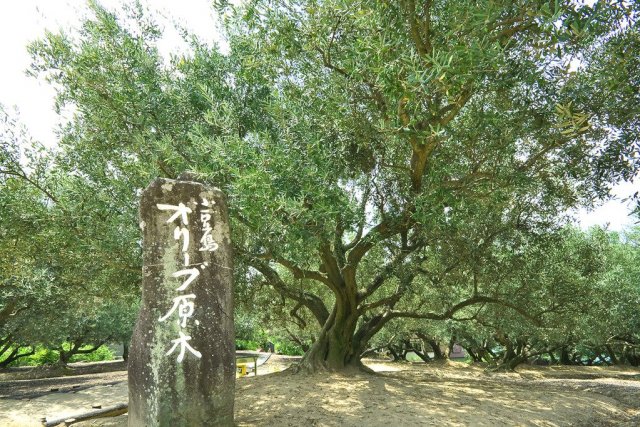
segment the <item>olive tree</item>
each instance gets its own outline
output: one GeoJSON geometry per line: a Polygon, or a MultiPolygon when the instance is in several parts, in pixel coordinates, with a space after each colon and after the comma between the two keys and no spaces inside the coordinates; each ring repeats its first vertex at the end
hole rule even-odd
{"type": "MultiPolygon", "coordinates": [[[[92,3],[93,13],[74,37],[51,33],[31,46],[34,74],[48,77],[59,89],[58,104],[72,106],[75,114],[62,132],[60,164],[95,183],[95,189],[114,196],[110,207],[122,210],[121,220],[104,224],[134,230],[137,193],[155,175],[174,177],[186,169],[223,189],[229,197],[235,249],[247,276],[267,285],[315,318],[320,332],[300,365],[307,370],[357,368],[370,339],[394,318],[441,320],[468,315],[475,305],[497,304],[517,311],[505,289],[494,284],[480,287],[467,266],[477,264],[519,234],[536,234],[559,227],[568,208],[584,205],[606,196],[609,186],[637,170],[637,115],[624,112],[637,106],[634,89],[638,68],[629,68],[624,76],[611,76],[608,65],[620,67],[619,55],[635,56],[625,46],[638,40],[637,6],[600,1],[589,7],[569,1],[491,2],[424,1],[420,2],[257,0],[235,7],[220,3],[231,53],[227,55],[194,39],[191,53],[163,62],[155,45],[161,31],[136,8],[119,17],[92,3]],[[615,103],[604,102],[603,93],[621,100],[615,103]]],[[[133,249],[133,236],[119,247],[133,249]]]]}

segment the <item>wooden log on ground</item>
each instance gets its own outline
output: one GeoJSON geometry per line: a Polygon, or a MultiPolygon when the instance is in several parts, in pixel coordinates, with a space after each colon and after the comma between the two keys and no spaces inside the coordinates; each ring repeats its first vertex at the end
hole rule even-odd
{"type": "Polygon", "coordinates": [[[123,403],[117,405],[73,415],[48,421],[46,419],[42,419],[42,427],[52,427],[60,425],[68,426],[78,422],[98,418],[112,417],[122,415],[128,411],[128,403],[123,403]]]}

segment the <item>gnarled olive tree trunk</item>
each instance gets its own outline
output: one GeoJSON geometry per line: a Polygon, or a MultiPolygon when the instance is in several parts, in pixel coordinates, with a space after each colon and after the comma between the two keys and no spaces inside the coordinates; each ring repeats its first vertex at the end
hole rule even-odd
{"type": "Polygon", "coordinates": [[[331,314],[325,323],[318,338],[311,347],[305,354],[297,369],[311,372],[315,372],[321,370],[341,370],[351,368],[362,368],[363,366],[360,360],[362,349],[355,345],[353,338],[354,331],[358,320],[358,315],[351,313],[346,313],[342,310],[336,307],[331,314]]]}

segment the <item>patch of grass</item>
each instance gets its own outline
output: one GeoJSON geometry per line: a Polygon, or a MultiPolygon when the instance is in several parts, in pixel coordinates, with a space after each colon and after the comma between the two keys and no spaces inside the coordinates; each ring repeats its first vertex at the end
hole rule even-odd
{"type": "Polygon", "coordinates": [[[10,367],[25,366],[37,366],[50,365],[58,361],[59,357],[59,352],[40,346],[37,346],[35,354],[21,358],[13,362],[9,365],[10,367]]]}
{"type": "Polygon", "coordinates": [[[284,355],[295,356],[299,356],[304,354],[304,352],[300,346],[288,342],[282,341],[274,341],[275,349],[277,353],[284,355]]]}
{"type": "MultiPolygon", "coordinates": [[[[51,365],[57,363],[59,360],[59,351],[40,346],[37,346],[35,354],[21,358],[8,365],[12,367],[25,366],[38,366],[51,365]]],[[[71,358],[71,362],[87,362],[108,361],[114,359],[114,354],[105,344],[93,352],[86,354],[79,354],[75,355],[71,358]]],[[[92,346],[86,346],[81,349],[88,349],[92,346]]]]}
{"type": "MultiPolygon", "coordinates": [[[[71,358],[71,362],[93,362],[114,360],[114,355],[112,351],[105,344],[92,353],[84,354],[76,354],[71,358]]],[[[82,347],[82,349],[91,348],[91,346],[85,346],[87,347],[82,347]]]]}
{"type": "Polygon", "coordinates": [[[410,362],[423,362],[423,360],[413,352],[409,352],[406,356],[406,360],[410,362]]]}
{"type": "Polygon", "coordinates": [[[235,344],[236,350],[250,350],[254,351],[258,349],[260,347],[259,343],[255,341],[249,340],[236,339],[235,344]]]}

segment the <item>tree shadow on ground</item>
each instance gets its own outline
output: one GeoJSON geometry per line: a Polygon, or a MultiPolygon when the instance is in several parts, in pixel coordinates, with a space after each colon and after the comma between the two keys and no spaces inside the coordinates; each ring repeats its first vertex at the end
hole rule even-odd
{"type": "Polygon", "coordinates": [[[256,425],[380,426],[399,425],[524,425],[539,426],[562,425],[599,425],[617,420],[628,420],[630,408],[609,397],[558,385],[536,384],[523,379],[520,383],[490,376],[478,378],[433,375],[411,370],[391,373],[361,374],[347,376],[331,373],[306,376],[281,373],[240,381],[236,399],[236,419],[239,426],[256,425]]]}

